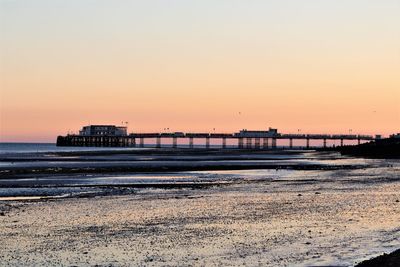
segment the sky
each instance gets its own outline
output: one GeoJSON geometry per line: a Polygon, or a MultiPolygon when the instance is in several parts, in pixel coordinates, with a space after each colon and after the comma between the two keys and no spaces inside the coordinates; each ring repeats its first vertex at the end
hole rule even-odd
{"type": "Polygon", "coordinates": [[[130,132],[161,132],[165,127],[173,131],[203,131],[230,132],[245,129],[261,130],[273,127],[284,133],[328,133],[379,134],[388,135],[400,131],[400,0],[250,0],[204,0],[198,1],[180,0],[113,1],[97,0],[0,0],[0,142],[55,142],[57,136],[77,131],[85,124],[120,124],[127,121],[130,132]]]}

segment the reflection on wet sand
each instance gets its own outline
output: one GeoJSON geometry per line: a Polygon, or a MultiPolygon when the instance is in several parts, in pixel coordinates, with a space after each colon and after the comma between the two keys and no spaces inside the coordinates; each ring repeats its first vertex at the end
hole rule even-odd
{"type": "MultiPolygon", "coordinates": [[[[288,170],[284,169],[204,171],[166,173],[106,175],[85,177],[75,176],[61,178],[43,177],[43,195],[58,196],[66,192],[69,197],[62,199],[0,201],[0,261],[6,265],[99,265],[134,266],[141,265],[170,266],[185,265],[230,266],[234,265],[289,266],[334,265],[346,266],[381,253],[394,250],[400,246],[400,185],[399,181],[400,161],[377,160],[362,168],[329,170],[288,170]],[[211,183],[204,187],[189,186],[175,187],[152,186],[153,185],[211,183]],[[56,191],[51,185],[58,179],[64,182],[56,191]]],[[[30,186],[35,179],[28,178],[23,187],[15,189],[14,194],[41,192],[40,188],[30,186]]],[[[351,165],[353,159],[342,159],[351,165]]],[[[2,193],[6,190],[4,181],[2,193]]]]}

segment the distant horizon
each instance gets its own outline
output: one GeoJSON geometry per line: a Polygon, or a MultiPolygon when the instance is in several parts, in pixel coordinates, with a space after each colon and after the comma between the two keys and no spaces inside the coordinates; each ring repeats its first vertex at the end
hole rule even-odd
{"type": "Polygon", "coordinates": [[[346,1],[290,0],[282,1],[260,0],[250,1],[212,0],[194,1],[175,0],[171,1],[101,1],[77,0],[63,1],[40,0],[36,1],[0,1],[1,29],[0,48],[0,142],[54,142],[56,137],[78,129],[85,124],[129,122],[130,131],[160,131],[166,127],[176,131],[209,131],[232,132],[240,128],[255,129],[277,128],[283,132],[326,133],[352,133],[390,135],[400,131],[400,0],[350,0],[346,1]]]}

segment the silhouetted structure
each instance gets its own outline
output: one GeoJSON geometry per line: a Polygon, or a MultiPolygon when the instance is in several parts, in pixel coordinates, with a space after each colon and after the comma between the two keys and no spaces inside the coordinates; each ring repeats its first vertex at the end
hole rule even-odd
{"type": "Polygon", "coordinates": [[[88,125],[90,126],[85,126],[79,131],[79,135],[82,136],[126,136],[127,134],[127,127],[122,126],[108,125],[88,125]]]}
{"type": "Polygon", "coordinates": [[[97,125],[92,126],[87,126],[83,128],[79,135],[58,136],[57,141],[57,146],[86,146],[109,147],[137,147],[135,146],[144,147],[145,139],[155,139],[155,146],[159,148],[162,144],[162,140],[168,138],[172,139],[172,148],[178,148],[178,139],[187,139],[189,148],[194,148],[194,139],[205,139],[205,148],[210,148],[210,139],[220,139],[222,142],[221,148],[227,148],[227,139],[233,139],[237,140],[237,148],[242,149],[277,149],[277,140],[289,140],[289,148],[293,148],[293,140],[305,140],[305,148],[310,149],[310,140],[323,140],[323,147],[327,147],[327,140],[340,140],[341,146],[343,146],[345,140],[356,140],[359,144],[363,141],[370,141],[376,139],[370,135],[359,135],[343,134],[339,135],[319,134],[280,134],[277,129],[270,128],[267,130],[249,130],[245,129],[235,133],[195,133],[173,132],[149,133],[132,133],[126,136],[126,127],[120,127],[109,125],[105,126],[97,125]],[[117,130],[123,128],[119,131],[117,130]]]}
{"type": "Polygon", "coordinates": [[[346,155],[358,156],[374,158],[400,158],[400,139],[398,133],[397,135],[393,135],[389,138],[381,139],[377,139],[373,141],[367,143],[354,146],[344,146],[335,148],[334,150],[339,151],[341,154],[346,155]]]}

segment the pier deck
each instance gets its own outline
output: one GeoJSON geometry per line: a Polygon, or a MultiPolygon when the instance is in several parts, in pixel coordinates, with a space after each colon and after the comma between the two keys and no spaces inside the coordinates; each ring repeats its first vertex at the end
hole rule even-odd
{"type": "Polygon", "coordinates": [[[244,130],[237,133],[194,133],[172,132],[150,133],[132,133],[126,136],[92,135],[75,135],[59,136],[57,139],[57,146],[108,147],[143,147],[148,139],[155,139],[155,147],[160,148],[164,139],[172,139],[172,148],[178,148],[178,139],[188,139],[189,148],[194,148],[194,139],[205,139],[205,148],[210,148],[210,139],[221,139],[221,148],[227,148],[227,140],[236,140],[237,144],[236,148],[243,149],[275,149],[277,146],[277,140],[289,140],[288,148],[293,148],[293,140],[305,140],[305,148],[310,148],[310,140],[319,140],[323,141],[323,147],[327,147],[327,140],[339,140],[342,147],[345,140],[350,140],[357,141],[359,145],[361,141],[371,141],[376,139],[371,135],[334,134],[282,134],[275,131],[248,131],[244,130]]]}

